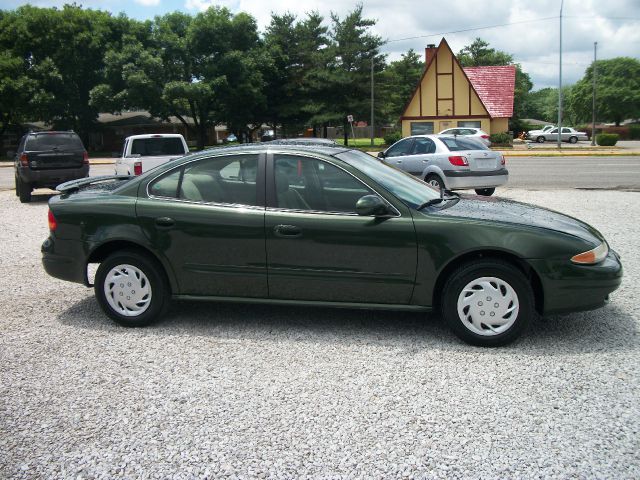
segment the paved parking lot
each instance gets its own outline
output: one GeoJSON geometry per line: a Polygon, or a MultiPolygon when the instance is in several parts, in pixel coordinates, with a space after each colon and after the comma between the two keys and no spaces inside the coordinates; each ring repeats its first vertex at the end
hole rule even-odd
{"type": "Polygon", "coordinates": [[[178,478],[327,477],[426,478],[640,478],[640,365],[638,285],[640,270],[637,248],[640,235],[640,193],[615,191],[531,191],[509,188],[499,194],[545,206],[585,219],[601,230],[622,257],[626,272],[622,287],[603,310],[537,320],[522,340],[507,348],[488,350],[463,345],[448,332],[438,318],[423,314],[200,303],[175,303],[165,321],[148,329],[118,328],[101,313],[90,289],[48,278],[40,266],[39,246],[47,235],[45,195],[28,205],[20,205],[12,191],[0,192],[1,239],[0,331],[0,478],[178,478]]]}

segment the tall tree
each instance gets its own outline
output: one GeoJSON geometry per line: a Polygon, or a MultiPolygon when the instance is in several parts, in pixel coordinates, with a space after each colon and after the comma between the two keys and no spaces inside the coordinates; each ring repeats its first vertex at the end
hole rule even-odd
{"type": "MultiPolygon", "coordinates": [[[[596,109],[598,119],[602,121],[611,121],[618,125],[625,119],[640,119],[640,61],[627,57],[618,57],[612,59],[596,61],[596,109]]],[[[586,71],[584,77],[575,84],[568,102],[575,111],[580,121],[589,121],[592,117],[593,69],[593,63],[586,71]]]]}
{"type": "Polygon", "coordinates": [[[257,27],[254,18],[244,12],[234,16],[227,8],[212,7],[194,17],[177,12],[158,17],[153,21],[148,46],[141,42],[133,42],[118,50],[109,51],[106,56],[108,81],[92,90],[92,105],[115,111],[130,108],[143,108],[163,120],[175,115],[196,137],[199,149],[205,147],[208,128],[226,121],[234,131],[244,130],[249,122],[256,122],[256,112],[264,102],[263,82],[259,68],[257,27]]]}
{"type": "Polygon", "coordinates": [[[380,74],[376,80],[376,84],[379,85],[377,92],[377,104],[380,108],[380,115],[384,122],[395,123],[402,113],[403,108],[410,99],[417,84],[424,70],[424,63],[421,57],[412,48],[404,54],[402,54],[400,60],[392,61],[380,74]]]}
{"type": "Polygon", "coordinates": [[[471,44],[462,48],[457,56],[460,63],[463,67],[480,66],[499,66],[514,65],[516,69],[514,100],[514,114],[513,118],[522,118],[526,113],[526,108],[527,96],[532,88],[533,84],[528,74],[522,70],[521,66],[513,61],[513,55],[489,47],[489,43],[477,37],[471,44]]]}

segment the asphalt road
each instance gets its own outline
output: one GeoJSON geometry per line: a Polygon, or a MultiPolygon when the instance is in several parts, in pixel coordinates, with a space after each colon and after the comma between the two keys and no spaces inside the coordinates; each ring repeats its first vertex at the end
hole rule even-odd
{"type": "MultiPolygon", "coordinates": [[[[510,174],[510,179],[507,187],[530,189],[571,189],[640,190],[640,156],[614,156],[610,157],[598,156],[590,157],[575,156],[571,157],[508,157],[507,164],[510,174]]],[[[0,168],[0,190],[14,189],[13,168],[0,168]]],[[[91,170],[91,175],[107,175],[113,173],[113,165],[92,165],[91,170]]]]}

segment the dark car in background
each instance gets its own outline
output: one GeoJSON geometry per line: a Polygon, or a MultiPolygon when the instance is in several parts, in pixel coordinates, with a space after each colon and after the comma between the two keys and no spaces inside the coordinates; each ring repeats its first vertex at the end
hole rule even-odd
{"type": "Polygon", "coordinates": [[[16,194],[22,203],[30,202],[33,189],[40,188],[53,188],[60,183],[89,176],[89,167],[88,154],[79,136],[71,131],[46,131],[44,132],[31,132],[22,137],[14,157],[16,194]]]}
{"type": "Polygon", "coordinates": [[[57,187],[62,194],[49,199],[49,237],[42,246],[44,269],[54,277],[93,286],[100,306],[114,321],[128,327],[148,325],[162,316],[171,298],[184,299],[440,312],[453,331],[467,342],[487,346],[503,345],[519,337],[536,311],[543,314],[590,309],[604,305],[623,277],[620,260],[597,230],[579,220],[549,210],[507,200],[446,192],[394,167],[390,167],[363,152],[336,145],[266,143],[208,150],[171,161],[137,177],[99,177],[69,182],[57,187]],[[93,283],[88,274],[88,264],[99,264],[93,283]]]}

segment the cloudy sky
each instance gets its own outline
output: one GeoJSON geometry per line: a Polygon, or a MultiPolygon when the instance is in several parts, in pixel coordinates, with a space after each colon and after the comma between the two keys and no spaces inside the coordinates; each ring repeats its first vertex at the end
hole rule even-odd
{"type": "MultiPolygon", "coordinates": [[[[394,60],[410,48],[422,53],[428,43],[438,43],[443,35],[456,52],[478,36],[488,41],[492,47],[511,53],[514,57],[532,77],[535,89],[558,85],[559,2],[555,0],[412,0],[363,0],[365,17],[377,20],[375,31],[388,42],[382,49],[394,60]]],[[[620,56],[640,57],[640,0],[565,0],[563,26],[563,83],[570,84],[580,79],[593,57],[593,42],[598,41],[598,59],[620,56]]],[[[245,11],[253,15],[262,30],[268,24],[271,12],[283,13],[287,11],[302,16],[308,11],[316,10],[328,18],[331,11],[343,15],[354,8],[357,1],[333,0],[111,0],[75,0],[86,7],[106,9],[114,13],[123,12],[134,18],[146,19],[175,10],[195,13],[212,5],[226,6],[233,12],[245,11]]],[[[11,9],[26,3],[44,6],[60,6],[70,1],[46,0],[0,0],[0,8],[11,9]]]]}

